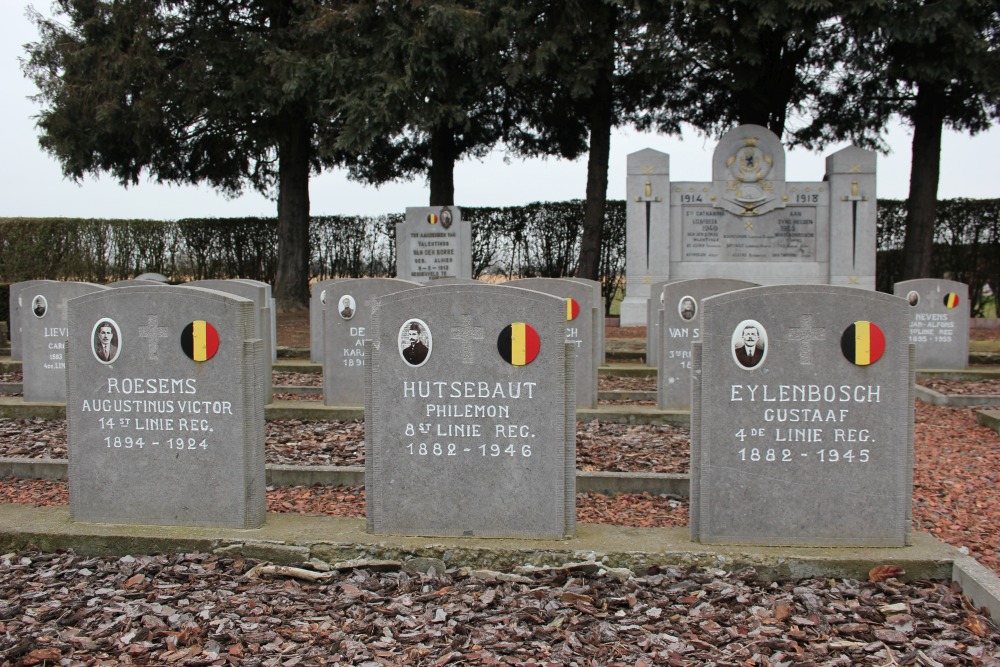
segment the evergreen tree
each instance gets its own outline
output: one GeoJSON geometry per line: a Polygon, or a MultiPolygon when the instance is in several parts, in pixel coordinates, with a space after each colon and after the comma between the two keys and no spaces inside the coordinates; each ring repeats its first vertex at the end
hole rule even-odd
{"type": "Polygon", "coordinates": [[[331,54],[318,51],[321,43],[315,29],[315,0],[251,0],[242,2],[203,0],[58,0],[53,20],[34,14],[41,41],[30,45],[22,68],[38,86],[40,145],[58,159],[66,175],[78,180],[88,173],[109,173],[125,186],[136,184],[144,174],[160,182],[205,183],[234,196],[247,186],[277,197],[279,241],[275,293],[280,308],[308,307],[309,210],[308,181],[311,172],[334,163],[321,157],[317,147],[337,139],[338,123],[325,101],[333,96],[318,86],[331,80],[322,74],[331,54]]]}
{"type": "Polygon", "coordinates": [[[898,116],[913,127],[911,168],[904,248],[903,280],[930,277],[940,165],[941,136],[945,126],[972,134],[988,129],[1000,115],[1000,8],[994,0],[894,1],[859,0],[845,7],[843,21],[853,38],[837,82],[818,99],[816,122],[800,132],[800,138],[809,145],[848,138],[859,144],[886,149],[879,136],[891,119],[898,116]]]}

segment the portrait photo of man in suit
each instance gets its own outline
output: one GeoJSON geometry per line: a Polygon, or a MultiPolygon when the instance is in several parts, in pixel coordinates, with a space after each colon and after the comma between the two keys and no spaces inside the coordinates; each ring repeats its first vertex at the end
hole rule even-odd
{"type": "Polygon", "coordinates": [[[430,351],[428,344],[430,340],[430,334],[425,324],[418,320],[408,320],[401,329],[400,342],[400,351],[403,358],[407,363],[413,366],[421,366],[426,360],[430,351]]]}
{"type": "Polygon", "coordinates": [[[47,301],[45,297],[41,295],[37,295],[33,300],[32,305],[32,309],[35,316],[40,318],[44,316],[47,311],[47,301]]]}
{"type": "Polygon", "coordinates": [[[751,320],[747,320],[738,325],[733,337],[734,343],[734,357],[739,364],[745,368],[753,368],[758,366],[765,356],[766,344],[764,330],[758,322],[751,320]]]}
{"type": "Polygon", "coordinates": [[[117,327],[111,320],[102,320],[95,326],[94,341],[94,354],[98,361],[104,364],[108,364],[114,361],[118,357],[120,337],[117,327]]]}

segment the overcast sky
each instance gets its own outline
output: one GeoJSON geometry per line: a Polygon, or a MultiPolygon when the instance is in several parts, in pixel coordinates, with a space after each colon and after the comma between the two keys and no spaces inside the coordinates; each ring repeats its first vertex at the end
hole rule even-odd
{"type": "MultiPolygon", "coordinates": [[[[25,5],[18,0],[4,0],[0,6],[0,85],[5,102],[0,109],[0,128],[5,159],[0,162],[0,181],[4,195],[0,207],[0,217],[74,217],[174,219],[192,217],[274,216],[275,203],[251,191],[231,201],[207,187],[160,185],[150,182],[126,190],[109,177],[89,178],[81,183],[65,180],[58,164],[38,147],[34,117],[39,108],[27,98],[37,91],[21,74],[19,59],[24,56],[23,44],[38,40],[35,29],[25,16],[25,5]]],[[[456,203],[461,206],[500,206],[584,198],[585,192],[586,158],[571,162],[558,160],[504,160],[503,151],[495,151],[487,160],[468,160],[457,165],[455,177],[456,203]]],[[[972,137],[946,131],[943,142],[939,197],[1000,198],[1000,130],[996,125],[988,132],[972,137]]],[[[342,173],[335,171],[312,177],[310,189],[312,214],[376,214],[402,211],[408,206],[427,205],[429,191],[424,178],[373,188],[348,181],[342,173]]],[[[671,179],[677,181],[707,181],[711,179],[711,158],[716,142],[691,132],[680,138],[618,130],[612,136],[608,197],[624,199],[626,155],[648,147],[669,153],[671,179]]],[[[893,153],[878,158],[878,197],[904,199],[908,191],[911,131],[897,126],[886,135],[893,153]]],[[[844,146],[838,144],[818,153],[796,150],[787,153],[786,179],[818,182],[823,176],[826,156],[844,146]]],[[[34,6],[43,13],[49,11],[48,0],[42,0],[34,6]]]]}

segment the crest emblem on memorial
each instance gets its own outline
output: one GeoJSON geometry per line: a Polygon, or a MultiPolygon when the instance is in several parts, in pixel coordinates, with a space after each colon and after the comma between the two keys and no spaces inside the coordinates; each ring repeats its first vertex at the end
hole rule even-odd
{"type": "Polygon", "coordinates": [[[844,355],[851,363],[860,366],[865,366],[873,364],[881,358],[885,351],[886,345],[885,337],[881,328],[873,322],[861,320],[855,322],[845,329],[841,339],[841,348],[844,355]]]}
{"type": "Polygon", "coordinates": [[[762,139],[757,136],[743,136],[733,140],[729,147],[729,153],[725,160],[725,175],[727,179],[721,198],[737,208],[731,212],[741,215],[759,215],[773,209],[779,204],[780,200],[775,193],[774,183],[768,179],[774,166],[774,157],[761,145],[762,139]]]}
{"type": "Polygon", "coordinates": [[[536,359],[540,350],[540,339],[538,333],[531,325],[521,322],[516,322],[505,327],[500,333],[497,340],[497,346],[500,356],[507,362],[514,366],[525,366],[536,359]]]}
{"type": "Polygon", "coordinates": [[[452,226],[453,220],[453,214],[449,207],[445,206],[447,207],[443,207],[440,213],[440,220],[441,224],[444,229],[448,229],[452,226]]]}
{"type": "Polygon", "coordinates": [[[195,361],[202,362],[212,359],[218,351],[220,343],[219,333],[209,322],[202,320],[195,320],[187,325],[183,330],[181,336],[181,347],[186,356],[195,361]]]}

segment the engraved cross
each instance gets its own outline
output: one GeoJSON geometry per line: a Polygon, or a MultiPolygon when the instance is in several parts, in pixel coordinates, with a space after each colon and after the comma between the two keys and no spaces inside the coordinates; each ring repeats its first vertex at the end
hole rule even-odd
{"type": "Polygon", "coordinates": [[[149,315],[147,321],[147,326],[140,326],[138,329],[140,338],[144,338],[148,339],[148,360],[158,360],[158,343],[160,338],[167,338],[169,333],[168,328],[158,326],[158,315],[149,315]]]}
{"type": "Polygon", "coordinates": [[[801,318],[801,326],[796,328],[791,328],[788,340],[799,343],[799,359],[801,365],[813,365],[813,348],[812,343],[826,340],[827,336],[827,332],[826,328],[815,327],[815,316],[811,314],[803,314],[801,318]]]}
{"type": "Polygon", "coordinates": [[[473,340],[480,340],[484,339],[484,329],[481,327],[472,326],[472,315],[465,314],[460,316],[460,325],[451,327],[451,339],[460,341],[462,345],[462,364],[470,364],[474,363],[474,358],[472,344],[473,340]]]}

